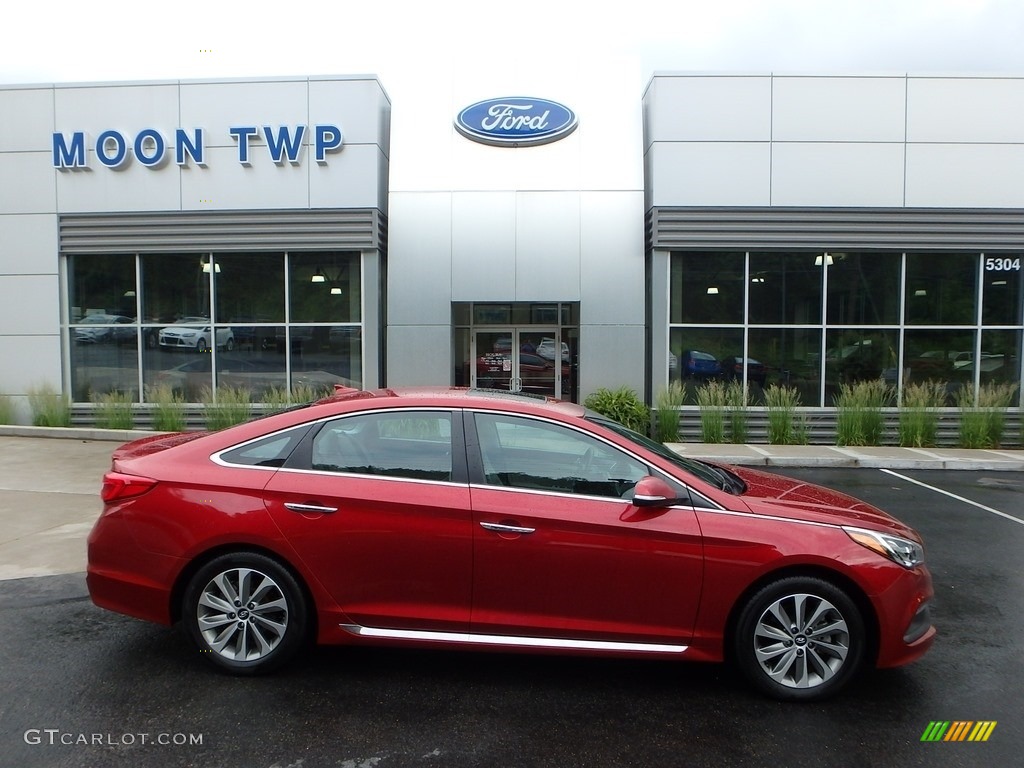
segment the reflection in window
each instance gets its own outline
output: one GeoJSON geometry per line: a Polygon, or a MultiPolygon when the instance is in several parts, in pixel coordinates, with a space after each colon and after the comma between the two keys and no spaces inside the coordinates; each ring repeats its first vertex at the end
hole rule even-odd
{"type": "Polygon", "coordinates": [[[359,253],[333,252],[317,252],[313,253],[290,253],[289,265],[290,319],[292,323],[347,323],[360,321],[361,295],[360,259],[359,253]]]}
{"type": "Polygon", "coordinates": [[[960,325],[970,325],[976,323],[976,299],[979,255],[975,253],[921,253],[907,255],[907,269],[905,299],[907,324],[960,325]]]}
{"type": "Polygon", "coordinates": [[[486,484],[539,491],[630,499],[634,485],[649,472],[647,466],[606,443],[562,426],[513,416],[490,414],[475,414],[486,484]]]}
{"type": "Polygon", "coordinates": [[[738,324],[743,323],[744,291],[744,253],[704,253],[673,253],[671,258],[670,323],[715,323],[738,324]]]}
{"type": "Polygon", "coordinates": [[[832,404],[842,385],[882,379],[889,385],[895,387],[898,381],[898,363],[899,335],[897,330],[865,329],[830,329],[826,334],[825,371],[825,402],[832,404]]]}
{"type": "Polygon", "coordinates": [[[342,418],[326,424],[314,438],[312,453],[312,468],[316,470],[426,480],[452,480],[452,430],[450,414],[438,412],[402,412],[403,413],[367,414],[342,418]]]}
{"type": "MultiPolygon", "coordinates": [[[[688,327],[671,329],[670,342],[669,373],[671,381],[680,381],[686,391],[687,403],[696,403],[696,388],[711,380],[733,379],[742,378],[743,342],[743,332],[741,328],[729,329],[688,327]]],[[[751,370],[749,374],[756,378],[760,372],[751,370]]]]}
{"type": "Polygon", "coordinates": [[[822,253],[750,253],[750,324],[816,324],[821,323],[823,266],[825,262],[822,253]]]}
{"type": "Polygon", "coordinates": [[[822,257],[827,266],[828,295],[827,300],[827,323],[837,325],[891,325],[899,322],[899,290],[902,253],[858,253],[828,252],[822,257]]]}
{"type": "Polygon", "coordinates": [[[817,406],[820,400],[822,336],[820,329],[784,328],[750,329],[749,334],[749,365],[752,372],[764,371],[762,382],[755,381],[750,387],[751,403],[763,404],[763,388],[771,385],[784,386],[796,389],[804,406],[817,406]]]}
{"type": "Polygon", "coordinates": [[[123,254],[89,254],[68,256],[69,319],[71,323],[92,322],[83,318],[100,315],[133,319],[137,316],[135,268],[135,255],[123,254]]]}
{"type": "Polygon", "coordinates": [[[1024,271],[1022,254],[988,254],[984,254],[983,296],[982,322],[986,325],[1020,325],[1022,321],[1022,295],[1024,295],[1024,271]]]}

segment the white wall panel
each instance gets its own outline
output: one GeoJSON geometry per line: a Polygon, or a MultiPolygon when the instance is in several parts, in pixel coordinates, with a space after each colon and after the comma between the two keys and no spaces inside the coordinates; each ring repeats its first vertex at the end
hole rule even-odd
{"type": "Polygon", "coordinates": [[[58,269],[57,244],[57,214],[38,214],[36,215],[0,215],[0,275],[35,274],[56,274],[58,269]]]}
{"type": "Polygon", "coordinates": [[[904,144],[796,144],[776,143],[773,150],[772,169],[772,204],[779,206],[865,206],[900,207],[903,201],[903,174],[904,144]]]}
{"type": "MultiPolygon", "coordinates": [[[[181,205],[182,209],[303,208],[309,206],[309,184],[307,168],[303,165],[293,165],[286,162],[278,166],[268,160],[253,163],[247,167],[238,163],[236,148],[208,148],[208,169],[190,168],[181,173],[181,205]]],[[[337,170],[338,160],[334,159],[331,167],[337,170]]]]}
{"type": "Polygon", "coordinates": [[[645,349],[645,334],[643,324],[615,326],[581,326],[580,345],[580,363],[581,401],[589,394],[601,387],[613,389],[623,386],[631,387],[643,398],[646,354],[645,349]]]}
{"type": "Polygon", "coordinates": [[[774,141],[903,142],[905,134],[906,79],[901,77],[774,77],[773,82],[772,119],[772,137],[774,141]]]}
{"type": "Polygon", "coordinates": [[[57,203],[55,183],[55,171],[52,166],[52,155],[48,152],[9,152],[0,154],[0,212],[10,214],[55,212],[57,203]]]}
{"type": "Polygon", "coordinates": [[[179,126],[178,83],[153,83],[149,84],[113,85],[57,86],[54,91],[55,130],[66,134],[83,130],[86,134],[86,145],[94,147],[97,137],[106,130],[116,130],[122,133],[130,144],[141,129],[150,128],[160,131],[169,143],[173,142],[174,132],[179,126]]]}
{"type": "Polygon", "coordinates": [[[49,88],[45,89],[26,89],[0,90],[0,152],[51,151],[54,126],[53,90],[49,88]]]}
{"type": "Polygon", "coordinates": [[[910,142],[1024,143],[1024,79],[966,78],[910,78],[908,83],[907,136],[910,142]]]}
{"type": "Polygon", "coordinates": [[[452,267],[452,301],[516,301],[516,196],[514,192],[468,193],[452,193],[451,245],[450,256],[452,267]]]}
{"type": "Polygon", "coordinates": [[[0,360],[17,361],[17,365],[9,365],[0,366],[0,393],[10,395],[25,395],[31,389],[48,383],[55,391],[62,391],[61,370],[61,347],[59,335],[55,333],[50,335],[0,335],[0,360]]]}
{"type": "Polygon", "coordinates": [[[392,193],[390,204],[389,248],[388,259],[388,320],[391,325],[436,324],[449,324],[451,320],[452,266],[451,256],[452,240],[452,197],[448,192],[430,193],[392,193]]]}
{"type": "Polygon", "coordinates": [[[641,192],[614,191],[610,192],[583,192],[580,197],[581,272],[580,276],[581,320],[582,324],[643,324],[645,320],[645,252],[643,218],[643,197],[641,192]]]}
{"type": "Polygon", "coordinates": [[[232,127],[254,126],[260,130],[260,136],[249,141],[254,164],[266,162],[272,164],[266,150],[266,142],[262,135],[262,126],[287,126],[292,130],[297,125],[307,124],[309,96],[306,79],[298,80],[274,80],[250,82],[182,83],[181,88],[181,128],[202,127],[205,131],[207,147],[234,147],[237,165],[237,142],[228,131],[232,127]]]}
{"type": "MultiPolygon", "coordinates": [[[[12,275],[0,276],[0,295],[8,298],[4,301],[0,301],[0,333],[14,336],[21,335],[28,336],[58,334],[60,327],[60,301],[59,282],[56,274],[42,274],[38,275],[12,275]]],[[[18,358],[4,358],[10,362],[18,358]]]]}
{"type": "Polygon", "coordinates": [[[906,205],[913,207],[1024,207],[1024,145],[954,145],[931,144],[908,146],[906,205]]]}
{"type": "Polygon", "coordinates": [[[108,169],[95,161],[93,151],[89,151],[89,169],[50,170],[56,177],[57,199],[60,212],[65,213],[160,210],[177,210],[181,204],[181,192],[177,166],[171,164],[158,169],[148,168],[136,162],[128,162],[119,170],[108,169]]]}
{"type": "Polygon", "coordinates": [[[769,143],[659,143],[652,146],[647,153],[647,162],[650,168],[648,206],[762,206],[770,204],[771,150],[769,143]]]}
{"type": "Polygon", "coordinates": [[[654,142],[685,141],[757,142],[770,140],[771,135],[771,77],[762,76],[666,76],[653,77],[648,90],[648,123],[646,127],[645,150],[654,142]]]}
{"type": "Polygon", "coordinates": [[[388,329],[388,360],[387,365],[389,386],[448,385],[453,377],[451,353],[452,337],[450,325],[392,325],[388,329]]]}
{"type": "Polygon", "coordinates": [[[580,239],[580,193],[576,191],[556,192],[520,192],[517,196],[516,237],[516,267],[515,296],[517,301],[574,301],[579,299],[581,262],[580,239]]]}
{"type": "MultiPolygon", "coordinates": [[[[379,144],[383,141],[383,149],[387,148],[387,125],[391,108],[378,80],[340,79],[331,80],[311,79],[308,88],[308,127],[311,132],[314,126],[320,124],[338,125],[342,130],[345,144],[379,144]]],[[[315,135],[309,134],[309,141],[315,141],[315,135]]]]}
{"type": "Polygon", "coordinates": [[[309,206],[313,208],[380,208],[386,210],[387,191],[386,160],[376,144],[356,144],[345,146],[338,152],[331,155],[328,163],[323,165],[313,162],[304,162],[301,167],[303,175],[309,174],[309,206]]]}

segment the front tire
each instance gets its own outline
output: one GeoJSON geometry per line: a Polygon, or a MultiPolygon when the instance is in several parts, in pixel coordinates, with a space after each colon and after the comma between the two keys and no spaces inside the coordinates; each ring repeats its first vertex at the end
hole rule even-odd
{"type": "Polygon", "coordinates": [[[822,699],[838,693],[858,671],[864,661],[866,641],[863,617],[856,605],[845,592],[830,582],[815,577],[792,577],[782,579],[763,588],[748,601],[739,616],[734,639],[734,652],[739,667],[752,685],[773,698],[808,701],[822,699]]]}
{"type": "Polygon", "coordinates": [[[201,568],[190,580],[184,594],[182,614],[188,633],[202,655],[216,666],[233,674],[248,675],[269,672],[287,662],[305,643],[308,610],[304,593],[291,573],[274,560],[262,554],[242,552],[219,556],[201,568]]]}

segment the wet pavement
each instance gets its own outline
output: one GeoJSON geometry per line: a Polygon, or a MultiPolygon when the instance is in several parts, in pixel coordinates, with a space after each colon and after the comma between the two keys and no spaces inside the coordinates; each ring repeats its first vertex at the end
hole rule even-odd
{"type": "Polygon", "coordinates": [[[774,703],[751,692],[734,672],[721,665],[341,648],[317,648],[274,676],[255,679],[232,678],[214,671],[198,657],[182,633],[102,611],[89,603],[84,582],[84,534],[99,511],[98,483],[115,442],[0,438],[0,627],[0,766],[255,766],[259,767],[524,766],[997,766],[1018,764],[1024,749],[1024,707],[1018,685],[1024,677],[1024,567],[1024,473],[983,468],[967,471],[879,468],[788,467],[774,470],[847,491],[898,515],[923,533],[936,588],[934,616],[940,634],[930,654],[908,668],[870,673],[833,701],[807,705],[774,703]],[[988,742],[928,742],[920,740],[932,721],[995,721],[988,742]]]}

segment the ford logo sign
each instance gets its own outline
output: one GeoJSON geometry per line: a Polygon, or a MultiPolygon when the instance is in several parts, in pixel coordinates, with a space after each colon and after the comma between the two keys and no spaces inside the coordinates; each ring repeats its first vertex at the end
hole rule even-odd
{"type": "Polygon", "coordinates": [[[491,99],[475,103],[462,110],[456,117],[455,126],[462,135],[476,142],[497,146],[517,147],[544,144],[559,140],[573,132],[577,126],[577,118],[573,111],[559,103],[539,98],[509,97],[491,99]]]}

